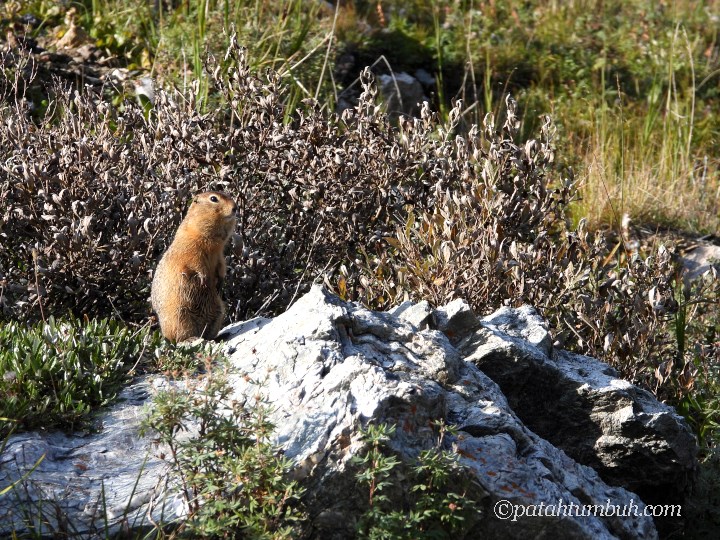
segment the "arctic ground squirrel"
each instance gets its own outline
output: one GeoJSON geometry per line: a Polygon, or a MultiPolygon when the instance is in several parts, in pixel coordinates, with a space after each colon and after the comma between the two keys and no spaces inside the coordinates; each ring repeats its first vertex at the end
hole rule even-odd
{"type": "Polygon", "coordinates": [[[225,193],[211,191],[195,196],[186,216],[179,226],[172,243],[160,260],[155,271],[151,288],[151,298],[152,306],[158,317],[162,333],[169,340],[178,342],[200,337],[210,340],[216,336],[222,325],[227,310],[220,293],[226,273],[224,249],[236,224],[237,204],[225,193]]]}

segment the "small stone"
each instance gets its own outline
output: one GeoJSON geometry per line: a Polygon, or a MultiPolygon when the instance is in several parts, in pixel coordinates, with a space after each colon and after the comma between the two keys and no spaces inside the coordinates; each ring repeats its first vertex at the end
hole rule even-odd
{"type": "Polygon", "coordinates": [[[444,306],[433,311],[434,327],[445,334],[453,344],[457,344],[464,338],[480,327],[480,322],[471,308],[464,300],[457,299],[444,306]]]}
{"type": "Polygon", "coordinates": [[[400,115],[413,116],[419,111],[419,106],[422,102],[427,101],[423,88],[419,81],[407,73],[401,72],[389,75],[385,74],[378,77],[379,88],[391,116],[396,116],[400,115]]]}
{"type": "Polygon", "coordinates": [[[405,301],[389,311],[389,313],[398,317],[402,320],[408,322],[417,328],[421,330],[428,328],[432,313],[432,309],[428,301],[422,301],[418,303],[414,303],[409,301],[405,301]]]}
{"type": "Polygon", "coordinates": [[[681,262],[685,270],[684,277],[685,282],[688,283],[697,279],[713,267],[720,269],[720,246],[710,245],[700,245],[681,258],[681,262]]]}
{"type": "Polygon", "coordinates": [[[496,329],[509,336],[518,338],[539,348],[546,356],[552,356],[553,346],[553,340],[548,331],[546,323],[533,307],[528,305],[524,305],[518,308],[503,307],[489,316],[482,319],[482,323],[491,328],[496,329]]]}

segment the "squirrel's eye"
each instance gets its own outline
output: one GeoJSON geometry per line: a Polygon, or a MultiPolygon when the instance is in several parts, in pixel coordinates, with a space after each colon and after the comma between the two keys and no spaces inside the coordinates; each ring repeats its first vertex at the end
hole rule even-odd
{"type": "Polygon", "coordinates": [[[217,196],[213,195],[210,197],[210,201],[214,203],[220,202],[217,196]]]}

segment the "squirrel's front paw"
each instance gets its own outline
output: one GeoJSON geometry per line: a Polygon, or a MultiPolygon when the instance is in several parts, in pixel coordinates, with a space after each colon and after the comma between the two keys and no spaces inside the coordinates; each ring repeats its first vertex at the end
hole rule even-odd
{"type": "Polygon", "coordinates": [[[199,283],[201,287],[206,287],[208,283],[208,277],[206,273],[187,270],[180,273],[186,279],[191,279],[195,278],[199,283]]]}

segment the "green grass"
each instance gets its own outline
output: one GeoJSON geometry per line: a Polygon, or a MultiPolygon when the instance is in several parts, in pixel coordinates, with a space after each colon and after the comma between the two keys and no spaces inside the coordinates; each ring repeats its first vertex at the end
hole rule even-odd
{"type": "Polygon", "coordinates": [[[201,107],[210,106],[207,77],[203,60],[208,51],[221,60],[233,34],[248,48],[252,68],[258,71],[268,68],[275,70],[291,83],[290,99],[296,102],[316,95],[316,89],[330,83],[329,72],[322,73],[326,50],[332,43],[332,17],[322,16],[319,3],[296,0],[280,0],[274,3],[255,0],[191,0],[179,2],[159,2],[157,11],[151,8],[151,3],[144,0],[94,0],[84,2],[83,25],[99,46],[108,48],[113,53],[127,56],[131,61],[130,67],[146,69],[163,84],[176,86],[187,92],[193,85],[201,107]]]}
{"type": "MultiPolygon", "coordinates": [[[[717,155],[719,133],[715,122],[718,67],[717,33],[711,19],[715,3],[689,2],[662,3],[636,0],[628,2],[491,2],[480,9],[480,2],[465,3],[466,11],[456,3],[446,2],[445,19],[447,49],[445,55],[450,68],[467,63],[469,73],[479,89],[469,93],[467,86],[447,89],[449,94],[481,103],[473,120],[501,104],[501,93],[509,91],[517,98],[524,120],[523,137],[534,131],[540,114],[550,113],[559,126],[559,155],[579,172],[584,181],[583,201],[576,210],[593,224],[618,226],[624,212],[642,223],[670,225],[696,231],[715,231],[719,223],[717,155]]],[[[429,14],[423,24],[430,26],[429,14]]]]}

